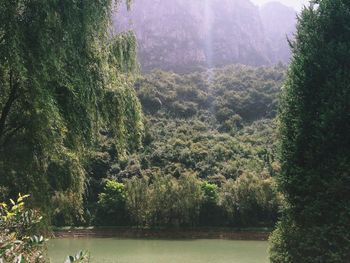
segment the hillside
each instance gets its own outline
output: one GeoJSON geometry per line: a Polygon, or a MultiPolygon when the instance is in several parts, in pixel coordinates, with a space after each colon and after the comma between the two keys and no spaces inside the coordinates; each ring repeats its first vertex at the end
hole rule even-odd
{"type": "MultiPolygon", "coordinates": [[[[274,223],[277,215],[279,199],[272,176],[279,171],[279,165],[276,159],[276,125],[274,119],[276,115],[278,97],[284,77],[285,67],[258,68],[237,65],[213,70],[182,75],[161,71],[157,71],[139,77],[135,84],[135,89],[142,105],[146,121],[145,136],[142,150],[121,161],[113,159],[113,151],[104,146],[91,165],[91,178],[89,184],[88,210],[94,214],[96,201],[103,196],[109,196],[116,188],[115,181],[125,185],[127,198],[135,198],[131,206],[131,214],[134,224],[145,225],[212,225],[229,226],[256,225],[260,224],[269,225],[274,223]],[[178,213],[181,213],[183,221],[177,222],[178,213]],[[207,204],[206,195],[213,199],[207,204]],[[213,219],[209,208],[216,213],[213,219]],[[168,222],[167,217],[176,220],[168,222]],[[179,197],[180,188],[183,196],[179,197]],[[161,213],[154,218],[154,213],[161,213]]],[[[108,211],[115,209],[100,199],[97,206],[98,212],[94,224],[126,224],[126,220],[108,211]]],[[[119,211],[118,214],[128,213],[119,211]]]]}
{"type": "Polygon", "coordinates": [[[274,149],[274,143],[273,120],[276,114],[278,96],[283,79],[284,68],[256,68],[244,66],[230,66],[224,68],[202,73],[194,73],[186,75],[180,75],[159,71],[140,78],[136,85],[136,91],[141,102],[148,121],[148,140],[146,140],[144,156],[147,160],[148,167],[158,167],[166,173],[178,169],[186,171],[191,170],[203,178],[217,177],[219,175],[226,179],[235,178],[242,172],[248,172],[254,162],[261,163],[251,171],[261,173],[266,167],[263,160],[258,160],[262,155],[258,151],[264,151],[266,155],[273,155],[274,149]],[[243,156],[249,152],[248,156],[243,156]]]}
{"type": "Polygon", "coordinates": [[[122,8],[119,13],[114,15],[114,26],[117,31],[134,30],[137,36],[139,48],[139,58],[142,69],[146,71],[156,68],[181,72],[192,71],[196,69],[227,65],[237,63],[249,65],[270,65],[280,61],[287,64],[289,57],[289,50],[285,36],[290,34],[294,31],[296,14],[294,10],[279,4],[268,4],[260,9],[248,0],[208,0],[204,1],[196,0],[191,1],[179,0],[164,0],[160,1],[148,0],[139,0],[134,2],[130,12],[122,8]],[[267,11],[277,15],[270,17],[266,16],[267,11]]]}

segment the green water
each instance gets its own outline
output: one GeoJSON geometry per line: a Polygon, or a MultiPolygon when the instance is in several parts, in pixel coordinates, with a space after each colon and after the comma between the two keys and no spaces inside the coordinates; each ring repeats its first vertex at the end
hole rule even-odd
{"type": "Polygon", "coordinates": [[[136,239],[123,239],[94,238],[90,239],[58,239],[49,241],[49,254],[53,263],[62,263],[68,254],[73,254],[81,249],[91,251],[91,262],[96,263],[194,263],[267,263],[267,242],[257,241],[240,241],[218,240],[158,240],[136,239]]]}

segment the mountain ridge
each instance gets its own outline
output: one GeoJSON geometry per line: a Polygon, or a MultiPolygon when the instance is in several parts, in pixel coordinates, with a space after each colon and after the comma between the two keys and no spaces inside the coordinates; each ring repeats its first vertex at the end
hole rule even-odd
{"type": "Polygon", "coordinates": [[[200,69],[224,66],[230,64],[241,64],[258,66],[275,64],[279,62],[288,63],[290,53],[285,35],[292,36],[290,28],[294,29],[296,14],[294,10],[290,8],[276,5],[268,5],[259,8],[249,0],[207,0],[203,1],[197,0],[188,1],[182,0],[139,0],[134,2],[130,12],[123,8],[114,14],[113,26],[117,32],[129,30],[133,30],[137,37],[139,48],[139,60],[143,71],[149,71],[156,68],[177,71],[191,71],[200,69]],[[270,12],[282,12],[280,16],[273,14],[272,18],[266,14],[266,9],[270,12]],[[273,30],[276,24],[280,25],[277,30],[273,30]]]}

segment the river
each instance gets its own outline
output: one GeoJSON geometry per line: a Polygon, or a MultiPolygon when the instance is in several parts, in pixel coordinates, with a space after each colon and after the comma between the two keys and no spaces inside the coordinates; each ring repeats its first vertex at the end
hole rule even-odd
{"type": "Polygon", "coordinates": [[[243,241],[221,240],[212,239],[208,240],[165,240],[143,239],[128,239],[106,238],[85,238],[81,239],[65,238],[60,239],[54,239],[49,242],[49,254],[52,263],[62,263],[68,254],[73,254],[82,249],[91,252],[91,263],[190,263],[268,263],[267,251],[268,243],[263,241],[243,241]]]}

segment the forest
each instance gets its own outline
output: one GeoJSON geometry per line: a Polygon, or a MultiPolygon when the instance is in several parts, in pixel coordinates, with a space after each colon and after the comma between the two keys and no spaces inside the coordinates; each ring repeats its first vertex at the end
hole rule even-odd
{"type": "MultiPolygon", "coordinates": [[[[132,1],[0,0],[0,262],[48,262],[44,235],[62,227],[149,229],[247,229],[251,228],[272,230],[269,240],[270,263],[347,263],[350,257],[349,205],[350,189],[350,91],[349,87],[350,31],[350,4],[343,0],[315,0],[303,9],[298,18],[294,38],[288,40],[291,52],[290,63],[270,63],[274,57],[268,53],[269,63],[218,63],[174,72],[158,68],[143,70],[138,59],[138,51],[146,46],[133,31],[115,32],[114,27],[118,21],[117,8],[132,9],[132,1]]],[[[87,253],[82,252],[67,258],[67,262],[89,262],[87,253]]],[[[239,8],[251,7],[249,12],[258,13],[250,1],[234,0],[239,8]]],[[[281,42],[281,56],[287,56],[286,43],[281,42]]],[[[218,14],[218,26],[223,22],[218,14]]],[[[218,54],[226,51],[222,45],[218,54]]],[[[235,23],[241,21],[238,15],[235,23]]]]}
{"type": "Polygon", "coordinates": [[[145,130],[142,149],[121,161],[114,161],[109,152],[101,152],[91,165],[91,187],[88,205],[91,213],[95,209],[97,224],[116,225],[128,223],[144,226],[254,226],[264,225],[272,226],[276,220],[281,199],[276,190],[273,175],[278,172],[279,166],[276,156],[276,144],[275,119],[280,88],[284,78],[285,68],[281,65],[271,68],[257,68],[246,66],[232,66],[184,75],[160,71],[138,77],[135,82],[135,90],[144,111],[145,130]],[[91,204],[98,204],[94,208],[91,204]],[[113,201],[118,203],[117,207],[113,201]]]}
{"type": "MultiPolygon", "coordinates": [[[[136,77],[131,91],[135,90],[134,96],[139,98],[143,113],[138,116],[141,130],[128,141],[134,143],[135,136],[140,136],[140,145],[131,145],[121,154],[112,132],[101,127],[99,131],[99,144],[90,151],[80,165],[80,171],[85,181],[78,192],[70,192],[69,187],[73,180],[74,162],[68,159],[64,162],[60,160],[54,161],[48,165],[48,186],[51,191],[51,196],[47,201],[49,207],[53,202],[55,209],[47,212],[53,225],[59,226],[76,225],[89,225],[122,226],[126,225],[147,226],[271,226],[275,223],[282,200],[276,189],[273,175],[279,171],[279,164],[276,158],[276,116],[278,99],[286,68],[280,65],[271,68],[243,66],[228,66],[224,68],[184,75],[160,71],[136,77]],[[60,174],[58,178],[51,173],[60,174]]],[[[23,189],[21,185],[3,187],[3,196],[7,193],[14,195],[23,189]]],[[[129,125],[128,136],[132,135],[133,125],[129,125]]],[[[40,200],[44,196],[33,196],[40,200]]],[[[27,192],[35,192],[31,188],[27,192]]]]}

